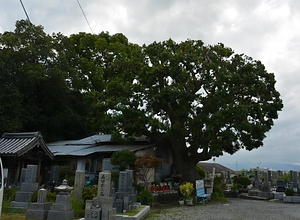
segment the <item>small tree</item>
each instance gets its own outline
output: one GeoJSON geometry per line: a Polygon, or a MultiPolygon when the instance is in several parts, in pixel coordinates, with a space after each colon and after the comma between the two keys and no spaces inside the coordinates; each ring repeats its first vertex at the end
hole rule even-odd
{"type": "Polygon", "coordinates": [[[149,181],[154,174],[150,174],[150,170],[153,169],[157,168],[160,165],[161,161],[160,159],[154,156],[147,154],[137,159],[136,158],[135,165],[136,174],[140,180],[144,182],[144,188],[147,189],[148,187],[149,181]]]}
{"type": "Polygon", "coordinates": [[[136,158],[134,154],[134,153],[129,150],[123,150],[113,153],[111,159],[110,157],[111,163],[111,164],[115,166],[118,171],[123,171],[127,169],[131,169],[135,166],[134,165],[136,158]]]}
{"type": "Polygon", "coordinates": [[[247,186],[251,184],[251,180],[247,177],[240,175],[238,175],[236,179],[234,181],[235,184],[239,184],[241,187],[245,189],[246,187],[247,189],[247,186]]]}
{"type": "Polygon", "coordinates": [[[197,175],[198,178],[203,179],[205,178],[205,170],[203,169],[198,165],[196,165],[197,175]]]}

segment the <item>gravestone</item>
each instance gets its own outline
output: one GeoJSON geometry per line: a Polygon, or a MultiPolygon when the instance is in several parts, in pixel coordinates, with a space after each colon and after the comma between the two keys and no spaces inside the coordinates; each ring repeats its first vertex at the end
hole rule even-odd
{"type": "Polygon", "coordinates": [[[213,190],[213,185],[215,173],[215,168],[213,168],[212,175],[208,175],[211,177],[207,177],[203,180],[205,180],[205,185],[206,193],[208,194],[212,194],[213,190]]]}
{"type": "Polygon", "coordinates": [[[273,178],[272,171],[270,170],[267,171],[268,179],[268,180],[271,186],[273,185],[272,176],[273,178]]]}
{"type": "Polygon", "coordinates": [[[20,181],[21,183],[25,182],[26,174],[26,168],[22,168],[21,170],[20,181]]]}
{"type": "Polygon", "coordinates": [[[225,171],[221,171],[221,179],[224,184],[228,183],[227,182],[226,177],[226,172],[225,171]]]}
{"type": "Polygon", "coordinates": [[[52,206],[48,213],[48,220],[56,220],[60,219],[67,220],[73,220],[74,218],[74,211],[72,210],[72,206],[70,203],[70,197],[69,192],[74,188],[69,186],[68,187],[67,180],[63,180],[63,182],[60,186],[56,187],[55,186],[55,191],[59,192],[58,193],[56,196],[56,200],[54,204],[52,206]]]}
{"type": "Polygon", "coordinates": [[[211,176],[209,171],[206,171],[205,174],[205,178],[210,178],[211,176]]]}
{"type": "Polygon", "coordinates": [[[231,177],[231,173],[229,169],[227,172],[226,170],[226,184],[232,184],[231,177]]]}
{"type": "Polygon", "coordinates": [[[256,168],[254,171],[254,172],[253,188],[255,189],[259,189],[260,187],[259,176],[259,172],[256,168]]]}
{"type": "Polygon", "coordinates": [[[271,189],[269,180],[269,176],[268,172],[264,172],[264,179],[261,189],[262,192],[270,192],[271,189]]]}
{"type": "Polygon", "coordinates": [[[74,185],[74,190],[72,192],[72,198],[75,198],[79,200],[82,200],[82,190],[84,186],[85,180],[85,171],[80,170],[76,170],[75,174],[74,185]]]}
{"type": "Polygon", "coordinates": [[[290,176],[291,186],[294,190],[295,191],[299,190],[298,189],[298,175],[297,171],[290,171],[290,176]]]}
{"type": "Polygon", "coordinates": [[[120,213],[126,211],[126,212],[131,210],[135,202],[136,204],[136,200],[137,194],[133,186],[132,187],[133,179],[133,171],[131,170],[127,170],[125,171],[121,171],[119,174],[119,181],[118,190],[115,194],[115,198],[113,207],[120,213]]]}
{"type": "Polygon", "coordinates": [[[113,207],[113,198],[111,195],[111,173],[107,172],[100,172],[99,175],[98,182],[98,186],[97,197],[96,197],[92,200],[88,200],[86,201],[85,214],[85,220],[115,220],[116,218],[116,211],[113,207]]]}
{"type": "Polygon", "coordinates": [[[51,207],[51,203],[47,203],[46,200],[47,194],[47,190],[45,189],[40,189],[38,193],[37,203],[31,203],[26,213],[26,219],[35,219],[40,220],[47,219],[48,211],[49,211],[51,207]]]}
{"type": "Polygon", "coordinates": [[[267,199],[273,199],[274,197],[274,193],[271,193],[271,187],[269,179],[269,175],[268,172],[264,172],[263,175],[264,180],[261,186],[261,190],[258,194],[259,197],[263,197],[267,199]]]}
{"type": "Polygon", "coordinates": [[[15,199],[16,200],[11,203],[11,207],[17,209],[25,209],[29,207],[33,193],[38,190],[38,183],[36,182],[38,166],[36,165],[27,165],[25,177],[23,183],[21,183],[21,189],[16,194],[15,199]]]}
{"type": "Polygon", "coordinates": [[[283,178],[283,172],[280,170],[278,170],[277,173],[278,178],[281,179],[282,176],[283,178]]]}
{"type": "Polygon", "coordinates": [[[60,182],[60,169],[58,165],[53,165],[52,167],[51,165],[51,170],[49,175],[49,179],[47,183],[47,189],[51,191],[52,192],[54,191],[54,187],[58,186],[60,184],[59,180],[60,182]]]}

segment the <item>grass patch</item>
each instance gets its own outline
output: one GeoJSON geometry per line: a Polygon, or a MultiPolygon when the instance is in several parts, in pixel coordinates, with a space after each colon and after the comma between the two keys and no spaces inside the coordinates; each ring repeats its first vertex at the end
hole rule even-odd
{"type": "Polygon", "coordinates": [[[139,208],[132,210],[129,212],[122,213],[121,215],[132,216],[134,216],[139,213],[142,209],[146,207],[145,205],[141,205],[139,208]]]}
{"type": "Polygon", "coordinates": [[[21,214],[5,214],[1,216],[0,220],[26,220],[26,219],[25,215],[21,214]]]}
{"type": "MultiPolygon", "coordinates": [[[[150,211],[148,215],[147,215],[145,219],[148,220],[155,220],[161,217],[161,215],[166,216],[169,218],[172,218],[176,216],[180,216],[182,215],[182,211],[177,209],[171,209],[174,207],[178,207],[178,205],[172,204],[168,204],[160,205],[162,204],[158,204],[154,206],[150,209],[150,211]]],[[[163,217],[162,220],[164,219],[163,217]]]]}

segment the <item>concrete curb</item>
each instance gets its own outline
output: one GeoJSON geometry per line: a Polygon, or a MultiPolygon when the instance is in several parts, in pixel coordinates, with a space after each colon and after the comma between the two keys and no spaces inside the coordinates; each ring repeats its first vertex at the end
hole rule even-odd
{"type": "Polygon", "coordinates": [[[140,210],[135,216],[119,215],[117,213],[116,217],[117,215],[117,220],[137,220],[144,219],[145,216],[147,216],[150,210],[150,206],[146,206],[140,210]]]}

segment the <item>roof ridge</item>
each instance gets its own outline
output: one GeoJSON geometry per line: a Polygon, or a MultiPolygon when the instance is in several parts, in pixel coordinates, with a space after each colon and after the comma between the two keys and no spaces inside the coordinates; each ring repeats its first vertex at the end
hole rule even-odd
{"type": "Polygon", "coordinates": [[[38,131],[36,132],[28,132],[12,133],[4,133],[2,136],[2,138],[22,138],[37,137],[41,137],[41,133],[38,131]]]}

